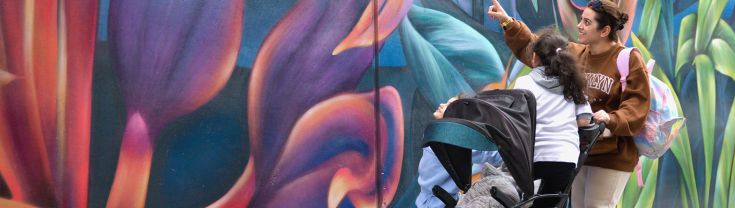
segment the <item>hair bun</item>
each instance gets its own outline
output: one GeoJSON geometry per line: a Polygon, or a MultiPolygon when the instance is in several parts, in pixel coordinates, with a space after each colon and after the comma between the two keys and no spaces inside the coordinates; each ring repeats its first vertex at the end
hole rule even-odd
{"type": "Polygon", "coordinates": [[[621,12],[620,21],[618,25],[617,31],[618,30],[622,30],[625,26],[625,25],[628,21],[629,17],[628,14],[624,13],[621,12]]]}

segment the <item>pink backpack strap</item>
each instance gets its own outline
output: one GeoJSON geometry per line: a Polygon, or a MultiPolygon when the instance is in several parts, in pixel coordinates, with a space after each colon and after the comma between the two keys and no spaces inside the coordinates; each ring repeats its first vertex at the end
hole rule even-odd
{"type": "Polygon", "coordinates": [[[631,52],[634,50],[638,50],[639,49],[633,47],[631,48],[626,48],[619,52],[616,63],[617,65],[618,70],[621,76],[620,81],[622,88],[623,92],[625,90],[627,83],[627,77],[629,73],[630,57],[631,52]]]}
{"type": "MultiPolygon", "coordinates": [[[[620,82],[623,90],[624,91],[626,87],[627,83],[627,77],[629,74],[630,68],[629,70],[630,64],[630,58],[632,51],[637,51],[640,53],[639,49],[634,47],[626,48],[621,51],[618,55],[616,62],[618,70],[621,76],[620,82]]],[[[646,64],[646,68],[648,73],[650,74],[655,64],[655,59],[650,59],[646,64]]]]}

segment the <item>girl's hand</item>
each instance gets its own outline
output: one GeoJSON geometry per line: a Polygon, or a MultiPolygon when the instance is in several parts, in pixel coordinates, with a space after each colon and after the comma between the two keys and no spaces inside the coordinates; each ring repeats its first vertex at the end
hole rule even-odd
{"type": "Polygon", "coordinates": [[[608,123],[610,120],[609,114],[603,110],[598,110],[600,111],[595,112],[593,116],[594,121],[599,124],[600,123],[608,123]]]}
{"type": "Polygon", "coordinates": [[[488,8],[488,12],[487,13],[490,19],[493,19],[502,22],[508,21],[510,18],[502,7],[498,2],[497,0],[492,0],[492,5],[488,8]]]}

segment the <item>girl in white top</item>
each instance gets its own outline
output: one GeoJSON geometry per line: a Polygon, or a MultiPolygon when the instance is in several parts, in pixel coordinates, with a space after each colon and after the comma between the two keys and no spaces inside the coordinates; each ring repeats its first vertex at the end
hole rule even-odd
{"type": "MultiPolygon", "coordinates": [[[[592,116],[592,112],[583,91],[586,87],[585,80],[578,68],[575,57],[565,51],[568,41],[552,29],[544,29],[538,33],[538,38],[531,48],[533,49],[532,72],[528,75],[516,79],[515,89],[528,89],[534,94],[537,104],[537,110],[534,158],[534,179],[541,179],[542,184],[538,194],[544,194],[558,193],[565,190],[573,175],[579,153],[579,144],[578,127],[589,124],[592,116]]],[[[535,201],[533,207],[553,207],[559,202],[559,198],[548,198],[535,201]]]]}

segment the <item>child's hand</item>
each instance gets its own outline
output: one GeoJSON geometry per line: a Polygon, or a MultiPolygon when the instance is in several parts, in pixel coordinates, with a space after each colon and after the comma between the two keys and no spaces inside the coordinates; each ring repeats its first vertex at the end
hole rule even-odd
{"type": "Polygon", "coordinates": [[[434,118],[439,119],[443,118],[444,111],[445,111],[448,104],[444,103],[443,103],[439,105],[439,106],[433,114],[434,118]]]}

